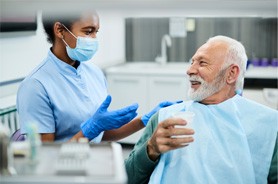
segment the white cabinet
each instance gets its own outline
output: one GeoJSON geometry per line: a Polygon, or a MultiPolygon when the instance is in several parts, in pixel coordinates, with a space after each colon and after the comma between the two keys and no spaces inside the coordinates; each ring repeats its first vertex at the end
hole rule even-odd
{"type": "MultiPolygon", "coordinates": [[[[113,109],[118,109],[130,105],[135,102],[139,104],[138,113],[138,115],[142,115],[148,108],[147,93],[147,82],[146,77],[138,75],[124,74],[116,74],[107,72],[106,75],[107,75],[108,89],[109,93],[112,97],[112,101],[110,107],[108,108],[113,109]]],[[[140,137],[143,131],[143,129],[133,134],[126,138],[121,140],[120,142],[125,143],[129,143],[133,144],[137,142],[137,141],[140,137]]]]}
{"type": "Polygon", "coordinates": [[[149,97],[149,106],[150,108],[154,107],[160,102],[166,100],[170,101],[185,100],[187,97],[188,85],[186,80],[186,76],[172,76],[168,75],[170,76],[150,76],[149,79],[149,87],[148,91],[149,97]]]}
{"type": "MultiPolygon", "coordinates": [[[[138,115],[142,115],[149,112],[151,110],[161,102],[166,100],[171,101],[183,100],[186,99],[188,86],[186,82],[186,75],[184,67],[183,67],[181,72],[177,72],[176,70],[171,70],[171,72],[165,72],[165,70],[158,69],[140,70],[134,70],[130,68],[126,68],[125,66],[118,66],[116,67],[108,68],[105,72],[108,84],[108,90],[112,97],[112,102],[109,109],[118,109],[136,102],[139,104],[138,115]]],[[[136,143],[140,137],[143,130],[142,130],[120,141],[124,143],[136,143]]]]}
{"type": "Polygon", "coordinates": [[[110,74],[106,72],[108,84],[108,90],[112,97],[112,102],[110,106],[111,109],[118,109],[136,102],[139,104],[138,114],[142,115],[150,111],[162,101],[175,101],[182,100],[186,99],[187,92],[188,86],[187,88],[186,80],[185,76],[175,76],[151,75],[121,74],[110,74]]]}
{"type": "Polygon", "coordinates": [[[108,91],[109,93],[112,97],[112,101],[110,107],[110,109],[118,109],[132,104],[133,103],[138,103],[139,107],[138,112],[140,115],[143,114],[148,107],[146,99],[147,97],[147,81],[145,77],[143,76],[138,75],[122,74],[111,74],[107,73],[108,91]]]}

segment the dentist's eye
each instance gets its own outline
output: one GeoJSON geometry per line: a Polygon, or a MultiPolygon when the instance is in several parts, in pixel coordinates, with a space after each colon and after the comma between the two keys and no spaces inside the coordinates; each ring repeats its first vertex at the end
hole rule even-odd
{"type": "Polygon", "coordinates": [[[85,33],[86,35],[90,35],[94,32],[91,30],[87,31],[85,33]]]}
{"type": "Polygon", "coordinates": [[[96,36],[98,32],[98,30],[91,28],[93,29],[85,30],[84,33],[85,35],[90,36],[96,36]]]}

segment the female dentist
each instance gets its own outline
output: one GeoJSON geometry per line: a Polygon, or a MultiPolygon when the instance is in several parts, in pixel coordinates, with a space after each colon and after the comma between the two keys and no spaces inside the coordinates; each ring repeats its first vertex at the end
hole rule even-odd
{"type": "Polygon", "coordinates": [[[75,12],[65,16],[59,15],[60,16],[47,14],[43,16],[43,25],[49,41],[52,45],[46,57],[41,64],[34,69],[23,81],[18,89],[17,98],[17,109],[19,114],[20,128],[21,134],[26,134],[28,131],[28,126],[32,123],[36,125],[41,136],[41,140],[49,142],[58,141],[70,141],[85,137],[97,143],[101,141],[114,141],[125,137],[143,128],[147,123],[149,118],[158,110],[163,107],[173,104],[172,102],[162,102],[149,113],[140,118],[135,118],[137,115],[138,104],[134,104],[115,111],[107,111],[111,101],[111,97],[107,91],[106,80],[102,72],[91,60],[98,48],[98,43],[96,36],[99,29],[99,17],[95,11],[79,13],[75,12]]]}

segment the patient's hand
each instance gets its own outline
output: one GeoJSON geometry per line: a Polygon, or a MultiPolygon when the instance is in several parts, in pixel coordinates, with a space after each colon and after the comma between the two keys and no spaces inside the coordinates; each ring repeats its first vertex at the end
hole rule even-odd
{"type": "Polygon", "coordinates": [[[169,118],[158,124],[157,128],[148,142],[147,146],[147,150],[149,158],[154,161],[159,157],[161,153],[164,153],[174,149],[181,148],[187,146],[189,142],[190,143],[194,141],[193,137],[189,136],[180,138],[174,137],[171,136],[184,135],[191,135],[195,134],[193,129],[183,128],[176,128],[173,126],[178,125],[185,125],[186,121],[180,118],[169,118]]]}

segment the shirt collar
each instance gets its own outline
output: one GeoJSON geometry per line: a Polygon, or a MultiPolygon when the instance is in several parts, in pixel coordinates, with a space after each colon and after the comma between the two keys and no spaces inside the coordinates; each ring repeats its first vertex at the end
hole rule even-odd
{"type": "Polygon", "coordinates": [[[55,56],[51,50],[51,48],[48,53],[48,56],[53,63],[57,66],[60,72],[60,73],[70,75],[79,75],[81,71],[82,66],[81,62],[79,65],[76,70],[73,66],[72,66],[66,63],[55,56]]]}

